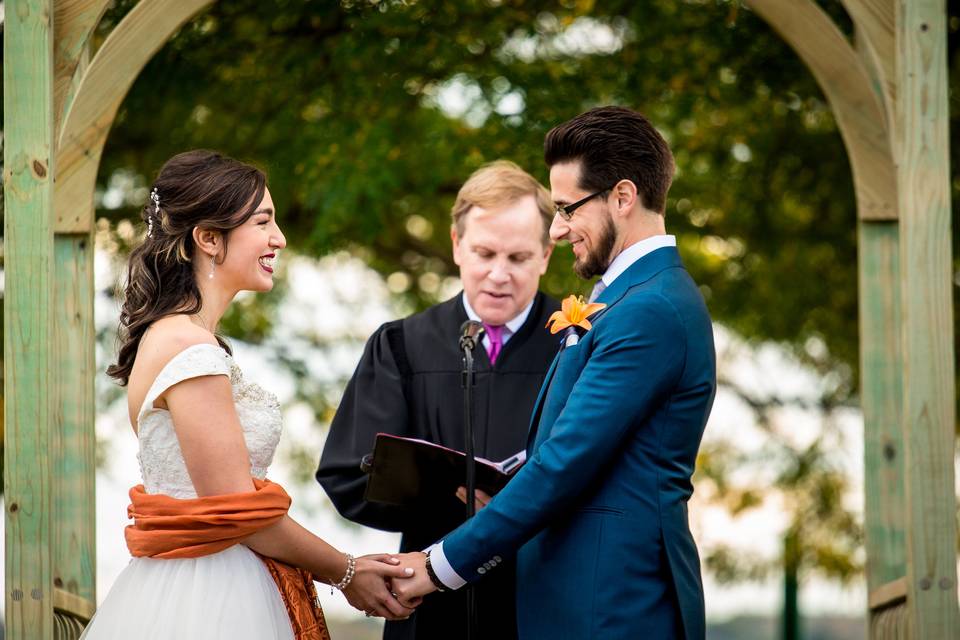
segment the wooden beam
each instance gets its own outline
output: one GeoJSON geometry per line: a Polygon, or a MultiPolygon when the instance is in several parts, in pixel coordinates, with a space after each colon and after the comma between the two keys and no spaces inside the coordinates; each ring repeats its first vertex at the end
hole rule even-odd
{"type": "Polygon", "coordinates": [[[51,460],[55,473],[52,513],[56,524],[53,541],[53,581],[55,587],[90,602],[96,602],[96,593],[95,406],[94,382],[96,377],[94,312],[93,233],[72,235],[56,235],[55,240],[54,331],[54,362],[51,393],[55,400],[55,429],[52,435],[51,460]]]}
{"type": "Polygon", "coordinates": [[[118,108],[133,82],[146,63],[177,29],[214,0],[141,0],[114,29],[92,60],[71,103],[60,137],[57,155],[57,186],[54,205],[56,231],[62,233],[83,233],[93,229],[93,193],[102,150],[118,108]]]}
{"type": "Polygon", "coordinates": [[[55,587],[54,592],[54,605],[55,609],[81,619],[88,621],[92,618],[95,612],[95,607],[92,601],[78,596],[74,594],[55,587]]]}
{"type": "Polygon", "coordinates": [[[849,154],[858,203],[858,214],[861,219],[887,220],[896,219],[896,184],[886,116],[881,98],[872,86],[870,77],[861,59],[827,14],[811,0],[746,0],[753,10],[766,20],[797,53],[810,69],[830,103],[849,154]]]}
{"type": "Polygon", "coordinates": [[[878,85],[883,96],[889,122],[892,129],[892,110],[895,103],[895,17],[894,0],[841,0],[844,6],[854,23],[857,30],[857,40],[862,42],[869,55],[878,85]]]}
{"type": "Polygon", "coordinates": [[[901,350],[899,236],[897,223],[860,220],[858,224],[859,300],[861,402],[864,421],[864,457],[866,573],[868,590],[875,589],[906,574],[906,522],[904,483],[904,449],[902,425],[902,380],[903,362],[901,350]]]}
{"type": "Polygon", "coordinates": [[[52,418],[51,386],[53,233],[52,216],[54,156],[54,93],[53,0],[19,0],[6,3],[3,76],[5,96],[17,98],[4,100],[4,250],[5,290],[4,294],[5,496],[5,597],[6,637],[12,640],[52,640],[54,632],[51,553],[51,505],[52,483],[49,449],[52,418]]]}
{"type": "Polygon", "coordinates": [[[904,601],[907,599],[907,585],[906,578],[902,577],[879,586],[869,591],[868,602],[868,606],[871,611],[879,611],[904,601]]]}
{"type": "Polygon", "coordinates": [[[55,103],[54,112],[57,132],[62,121],[78,64],[87,48],[91,35],[110,4],[110,0],[56,0],[54,4],[54,21],[55,65],[54,88],[55,103]]]}
{"type": "Polygon", "coordinates": [[[957,600],[957,541],[954,467],[955,453],[954,356],[953,347],[951,217],[950,197],[946,12],[943,0],[898,0],[896,17],[897,69],[896,139],[901,237],[900,248],[902,338],[904,365],[904,429],[907,506],[907,574],[909,621],[912,638],[928,640],[954,640],[960,636],[960,613],[957,600]]]}

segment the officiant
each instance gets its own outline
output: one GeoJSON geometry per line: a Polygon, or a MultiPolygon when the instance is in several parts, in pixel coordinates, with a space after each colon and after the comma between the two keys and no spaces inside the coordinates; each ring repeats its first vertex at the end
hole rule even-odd
{"type": "MultiPolygon", "coordinates": [[[[459,267],[463,291],[446,301],[408,318],[386,323],[371,336],[330,427],[316,477],[344,518],[377,529],[402,532],[400,551],[422,550],[464,521],[465,506],[455,495],[412,509],[365,502],[366,477],[360,468],[361,459],[373,450],[376,434],[383,433],[422,439],[461,451],[465,450],[461,377],[460,327],[468,318],[484,323],[483,348],[475,351],[474,434],[476,456],[501,461],[525,448],[531,411],[549,365],[558,350],[557,339],[544,328],[550,315],[559,308],[558,302],[538,291],[539,280],[547,268],[552,249],[548,231],[555,211],[548,191],[531,176],[509,161],[496,161],[477,170],[460,189],[452,210],[451,235],[454,261],[459,267]]],[[[466,634],[466,594],[457,590],[428,598],[408,620],[385,623],[384,640],[446,640],[466,634]]],[[[508,640],[516,638],[514,571],[511,558],[505,558],[490,579],[475,586],[479,640],[508,640]]]]}

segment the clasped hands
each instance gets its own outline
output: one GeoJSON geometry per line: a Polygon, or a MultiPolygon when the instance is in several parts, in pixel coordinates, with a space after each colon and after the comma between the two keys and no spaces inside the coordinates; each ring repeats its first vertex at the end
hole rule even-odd
{"type": "Polygon", "coordinates": [[[436,590],[425,570],[425,554],[420,552],[402,554],[373,554],[357,558],[355,576],[343,590],[343,594],[352,606],[370,616],[382,617],[388,620],[402,620],[408,618],[422,601],[422,596],[432,591],[436,590]]]}
{"type": "MultiPolygon", "coordinates": [[[[401,554],[375,554],[361,557],[356,559],[356,573],[352,581],[344,590],[344,594],[350,604],[367,615],[383,617],[389,620],[402,620],[408,618],[426,595],[437,590],[426,570],[426,554],[420,551],[401,554]]],[[[476,509],[480,510],[491,500],[490,496],[479,490],[475,492],[476,509]]],[[[461,487],[456,494],[461,501],[466,501],[466,489],[461,487]]]]}
{"type": "MultiPolygon", "coordinates": [[[[426,554],[422,552],[413,552],[404,554],[399,554],[400,566],[413,571],[408,577],[397,578],[392,580],[392,591],[396,596],[401,606],[416,607],[422,602],[423,597],[437,590],[436,586],[430,578],[426,570],[426,554]]],[[[475,507],[478,511],[487,505],[492,497],[480,490],[475,490],[475,507]]],[[[460,487],[457,492],[457,496],[462,502],[466,502],[466,487],[460,487]]]]}

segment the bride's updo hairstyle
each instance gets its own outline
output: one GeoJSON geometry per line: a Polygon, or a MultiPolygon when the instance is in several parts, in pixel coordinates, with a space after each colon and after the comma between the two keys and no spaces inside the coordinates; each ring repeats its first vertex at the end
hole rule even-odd
{"type": "MultiPolygon", "coordinates": [[[[117,363],[108,367],[107,374],[126,386],[141,338],[148,327],[156,320],[172,314],[193,314],[201,311],[202,301],[195,274],[194,260],[198,258],[192,232],[195,227],[220,231],[224,241],[223,260],[226,250],[229,231],[241,225],[251,217],[264,196],[266,178],[262,171],[252,166],[208,150],[193,150],[176,155],[162,167],[151,189],[151,195],[141,214],[147,229],[146,238],[130,254],[118,332],[119,351],[117,363]]],[[[225,342],[218,336],[219,344],[229,351],[225,342]]]]}

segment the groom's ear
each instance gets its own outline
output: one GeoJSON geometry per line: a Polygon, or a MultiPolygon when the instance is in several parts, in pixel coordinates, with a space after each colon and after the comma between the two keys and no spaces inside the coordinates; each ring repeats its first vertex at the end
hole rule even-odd
{"type": "Polygon", "coordinates": [[[618,182],[613,188],[613,193],[616,199],[617,215],[620,217],[627,217],[638,203],[642,207],[643,203],[639,202],[639,198],[636,185],[630,180],[625,179],[618,182]]]}

